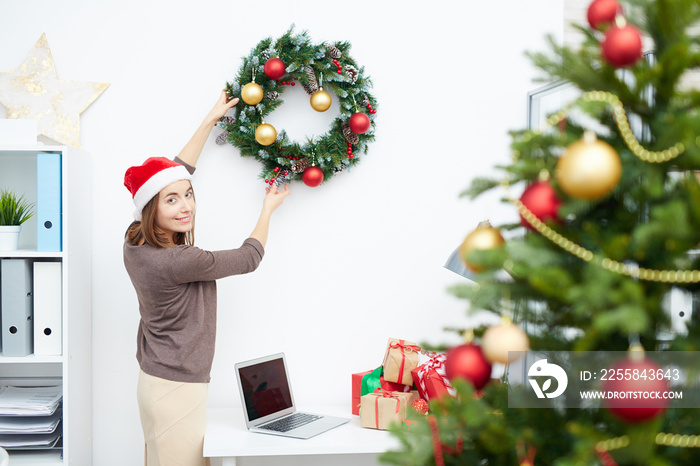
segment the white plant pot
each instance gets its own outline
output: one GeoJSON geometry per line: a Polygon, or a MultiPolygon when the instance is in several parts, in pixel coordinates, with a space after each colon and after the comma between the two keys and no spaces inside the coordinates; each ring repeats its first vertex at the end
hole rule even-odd
{"type": "Polygon", "coordinates": [[[21,226],[17,225],[18,226],[0,226],[0,251],[13,251],[18,249],[20,230],[21,232],[21,226]]]}

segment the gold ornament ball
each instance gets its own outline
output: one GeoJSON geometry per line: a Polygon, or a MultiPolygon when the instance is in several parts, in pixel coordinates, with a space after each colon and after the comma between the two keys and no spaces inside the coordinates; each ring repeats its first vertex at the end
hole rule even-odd
{"type": "Polygon", "coordinates": [[[469,252],[476,250],[487,250],[496,248],[503,245],[505,241],[499,230],[491,226],[489,222],[485,221],[480,223],[478,227],[466,236],[462,244],[459,249],[459,256],[468,268],[474,272],[481,272],[483,268],[470,262],[466,257],[469,252]]]}
{"type": "Polygon", "coordinates": [[[622,165],[619,156],[613,147],[603,141],[598,140],[594,135],[586,134],[583,139],[570,144],[557,162],[555,176],[562,190],[569,195],[575,198],[587,200],[594,200],[599,199],[610,193],[617,185],[621,177],[622,165]]]}
{"type": "Polygon", "coordinates": [[[241,97],[246,104],[251,105],[255,105],[262,101],[264,93],[262,87],[254,82],[252,82],[245,85],[241,90],[241,97]]]}
{"type": "Polygon", "coordinates": [[[518,326],[510,322],[505,322],[489,327],[485,332],[482,338],[482,342],[481,347],[485,357],[492,363],[496,363],[509,364],[509,359],[508,351],[514,351],[525,352],[529,350],[529,338],[525,332],[518,326]]]}
{"type": "Polygon", "coordinates": [[[313,109],[319,112],[323,112],[329,109],[332,102],[330,94],[329,94],[321,88],[312,94],[310,98],[310,103],[313,109]]]}
{"type": "Polygon", "coordinates": [[[264,146],[267,146],[272,144],[276,141],[277,135],[276,129],[272,125],[265,123],[263,123],[257,127],[255,131],[255,138],[258,143],[264,146]]]}

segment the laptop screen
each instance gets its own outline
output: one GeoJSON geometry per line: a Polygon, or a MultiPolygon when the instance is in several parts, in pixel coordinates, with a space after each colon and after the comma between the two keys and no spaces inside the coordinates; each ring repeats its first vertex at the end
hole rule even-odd
{"type": "Polygon", "coordinates": [[[281,357],[260,363],[238,368],[238,372],[240,379],[240,384],[249,421],[257,419],[283,410],[292,407],[292,401],[284,361],[281,357]]]}

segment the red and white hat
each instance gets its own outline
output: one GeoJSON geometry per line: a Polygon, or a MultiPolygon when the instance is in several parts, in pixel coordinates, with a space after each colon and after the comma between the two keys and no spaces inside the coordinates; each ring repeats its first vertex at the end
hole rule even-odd
{"type": "Polygon", "coordinates": [[[188,180],[192,177],[187,169],[182,165],[172,160],[162,157],[149,157],[142,165],[129,167],[125,173],[124,182],[125,187],[131,192],[136,209],[134,213],[135,220],[140,221],[142,210],[146,204],[164,188],[173,183],[182,180],[188,180]]]}

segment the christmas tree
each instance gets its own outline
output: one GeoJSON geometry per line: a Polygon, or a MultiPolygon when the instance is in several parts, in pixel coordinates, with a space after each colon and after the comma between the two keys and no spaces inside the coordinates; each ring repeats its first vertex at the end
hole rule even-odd
{"type": "MultiPolygon", "coordinates": [[[[512,321],[496,326],[470,329],[474,341],[447,352],[450,379],[457,394],[430,401],[429,416],[417,416],[409,429],[394,429],[402,448],[382,455],[382,462],[403,465],[624,465],[696,465],[700,458],[700,414],[696,408],[616,409],[607,404],[588,409],[556,406],[546,409],[510,408],[508,382],[482,380],[497,352],[529,345],[532,351],[593,352],[623,351],[630,355],[627,371],[644,358],[642,353],[700,351],[700,316],[695,311],[684,332],[669,332],[671,321],[665,304],[672,289],[695,294],[700,288],[700,259],[695,251],[700,245],[700,92],[685,84],[686,77],[700,66],[700,39],[691,33],[700,19],[700,0],[593,0],[588,11],[588,24],[577,26],[586,38],[576,51],[550,40],[550,51],[528,55],[549,81],[565,80],[580,90],[580,97],[550,116],[543,127],[512,132],[512,162],[499,168],[502,178],[476,178],[463,195],[473,198],[495,188],[504,192],[504,200],[521,215],[520,223],[511,225],[481,225],[468,235],[460,251],[467,266],[476,273],[477,285],[457,285],[450,291],[468,301],[470,311],[487,310],[512,321]]],[[[687,388],[686,397],[697,396],[697,387],[687,388]]]]}

